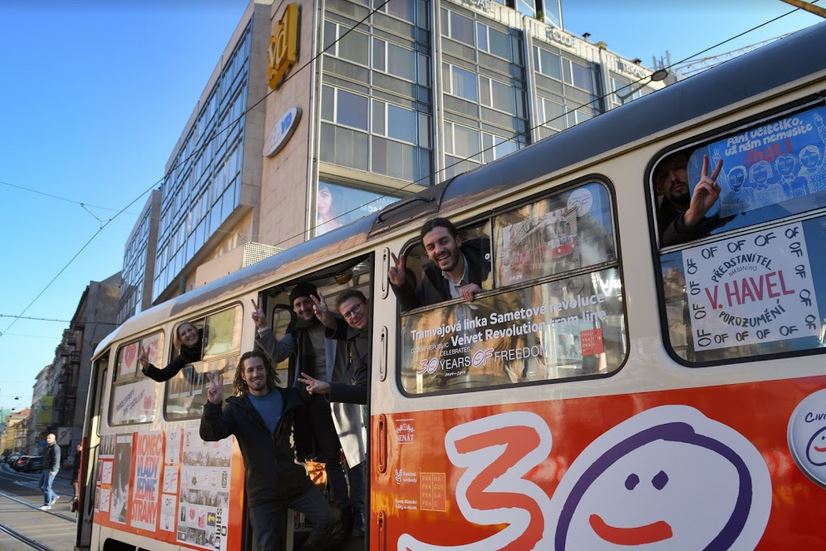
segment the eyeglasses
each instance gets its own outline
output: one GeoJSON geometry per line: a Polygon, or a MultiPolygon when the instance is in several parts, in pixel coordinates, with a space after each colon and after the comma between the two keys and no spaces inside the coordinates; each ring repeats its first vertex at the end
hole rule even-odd
{"type": "Polygon", "coordinates": [[[360,302],[354,306],[346,312],[342,312],[343,317],[346,319],[350,319],[357,314],[361,312],[364,306],[364,303],[360,302]]]}

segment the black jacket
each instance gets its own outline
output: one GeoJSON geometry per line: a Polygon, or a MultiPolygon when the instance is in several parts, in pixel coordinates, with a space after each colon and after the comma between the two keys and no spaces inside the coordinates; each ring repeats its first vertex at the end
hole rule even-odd
{"type": "Polygon", "coordinates": [[[362,331],[351,328],[343,319],[337,317],[337,328],[333,330],[328,329],[327,336],[340,341],[345,345],[338,348],[347,356],[337,363],[337,369],[343,368],[336,380],[347,382],[330,382],[330,401],[360,404],[367,404],[371,357],[369,335],[369,330],[362,331]]]}
{"type": "Polygon", "coordinates": [[[277,388],[272,392],[282,392],[283,413],[274,432],[270,433],[263,420],[246,395],[228,397],[222,406],[209,402],[205,403],[200,425],[200,437],[206,441],[217,441],[234,434],[243,455],[246,473],[246,489],[248,502],[252,505],[266,501],[276,501],[286,503],[307,491],[312,485],[303,467],[294,462],[294,453],[290,443],[290,438],[294,415],[303,405],[298,390],[277,388]]]}
{"type": "Polygon", "coordinates": [[[55,473],[58,471],[61,463],[61,448],[56,444],[52,444],[47,446],[43,465],[43,469],[55,473]]]}
{"type": "MultiPolygon", "coordinates": [[[[408,271],[405,283],[402,287],[392,286],[403,311],[415,308],[434,304],[451,299],[448,281],[443,277],[442,272],[437,266],[431,263],[426,263],[423,268],[422,279],[414,289],[414,282],[408,271]]],[[[460,250],[467,260],[467,278],[469,283],[474,283],[480,286],[490,272],[490,241],[485,238],[466,240],[460,246],[460,250]]]]}
{"type": "MultiPolygon", "coordinates": [[[[174,377],[182,369],[186,366],[202,359],[202,346],[203,332],[199,330],[199,340],[197,345],[193,347],[182,346],[178,355],[163,369],[159,369],[150,363],[143,371],[146,376],[158,382],[164,382],[174,377]]],[[[196,372],[192,368],[186,375],[190,383],[194,384],[199,383],[196,372]]]]}

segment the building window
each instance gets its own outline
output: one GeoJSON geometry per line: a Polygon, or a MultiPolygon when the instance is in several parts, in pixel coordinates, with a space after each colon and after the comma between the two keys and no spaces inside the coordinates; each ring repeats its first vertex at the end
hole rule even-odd
{"type": "Polygon", "coordinates": [[[445,91],[450,94],[454,95],[473,102],[478,102],[479,96],[478,97],[477,78],[475,73],[456,66],[445,64],[443,66],[445,77],[445,91]]]}
{"type": "Polygon", "coordinates": [[[322,120],[367,131],[368,127],[368,98],[354,93],[324,85],[322,93],[322,120]]]}
{"type": "Polygon", "coordinates": [[[543,48],[534,47],[536,71],[544,75],[558,80],[562,80],[561,65],[560,56],[543,48]]]}
{"type": "Polygon", "coordinates": [[[464,43],[470,46],[474,46],[474,22],[469,18],[452,11],[442,9],[441,13],[442,19],[442,31],[443,35],[456,41],[464,43]]]}
{"type": "Polygon", "coordinates": [[[374,4],[377,6],[384,4],[378,11],[404,20],[410,23],[415,23],[415,0],[393,0],[385,3],[384,0],[374,0],[374,4]]]}
{"type": "Polygon", "coordinates": [[[379,71],[383,72],[414,82],[416,81],[416,52],[403,48],[395,44],[374,37],[373,42],[373,68],[379,71]]]}
{"type": "Polygon", "coordinates": [[[508,60],[513,63],[513,54],[510,36],[506,33],[500,31],[480,22],[476,22],[478,48],[483,51],[508,60]]]}
{"type": "Polygon", "coordinates": [[[503,137],[482,131],[483,162],[487,163],[515,152],[519,149],[519,144],[516,138],[503,137]]]}
{"type": "Polygon", "coordinates": [[[324,27],[324,43],[325,53],[342,59],[366,66],[368,65],[368,35],[357,31],[353,30],[348,33],[349,28],[336,23],[326,21],[324,27]]]}
{"type": "Polygon", "coordinates": [[[481,104],[511,114],[515,114],[516,100],[514,88],[504,83],[483,76],[479,76],[481,104]]]}

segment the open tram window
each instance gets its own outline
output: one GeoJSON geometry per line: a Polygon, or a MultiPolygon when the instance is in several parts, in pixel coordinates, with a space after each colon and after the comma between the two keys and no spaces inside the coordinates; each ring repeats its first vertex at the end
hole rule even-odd
{"type": "Polygon", "coordinates": [[[113,426],[134,423],[146,423],[154,420],[156,413],[156,383],[150,379],[146,378],[138,367],[138,356],[141,350],[146,350],[150,362],[160,362],[163,356],[164,336],[163,332],[158,331],[140,339],[119,347],[113,380],[112,398],[110,402],[109,424],[113,426]]]}
{"type": "Polygon", "coordinates": [[[826,107],[819,105],[745,125],[701,145],[664,156],[655,162],[651,183],[657,214],[664,319],[667,342],[675,358],[689,365],[710,364],[754,357],[813,351],[824,348],[824,304],[826,300],[826,257],[815,252],[826,238],[826,169],[823,156],[826,145],[826,107]],[[705,164],[707,179],[716,174],[717,195],[696,228],[685,232],[686,204],[695,197],[705,164]],[[682,204],[672,197],[682,195],[682,204]]]}
{"type": "MultiPolygon", "coordinates": [[[[200,359],[184,366],[166,383],[165,415],[168,420],[198,418],[201,414],[203,405],[206,401],[206,386],[208,373],[222,373],[224,381],[224,395],[231,395],[231,388],[234,372],[240,352],[240,344],[242,324],[242,308],[237,305],[197,319],[187,321],[200,332],[200,359]]],[[[170,361],[174,361],[179,352],[173,348],[170,352],[170,361]]]]}
{"type": "Polygon", "coordinates": [[[622,302],[622,288],[615,246],[611,197],[603,183],[590,182],[555,193],[494,215],[492,219],[495,292],[478,297],[472,302],[450,302],[435,308],[403,314],[401,321],[401,363],[400,382],[405,392],[416,395],[447,391],[474,390],[503,386],[607,374],[617,369],[626,357],[625,317],[622,302]]]}
{"type": "Polygon", "coordinates": [[[372,261],[366,257],[345,262],[299,279],[263,291],[259,296],[258,304],[264,311],[265,319],[269,320],[268,327],[257,331],[256,346],[270,357],[278,375],[280,386],[291,386],[295,384],[298,373],[298,363],[304,363],[303,369],[309,374],[325,381],[345,382],[347,357],[345,347],[339,346],[335,340],[325,337],[325,327],[315,316],[311,295],[321,296],[336,318],[341,318],[335,306],[340,295],[348,290],[358,290],[370,301],[372,261]]]}
{"type": "Polygon", "coordinates": [[[449,257],[461,255],[465,268],[463,281],[477,283],[482,291],[492,289],[493,281],[491,270],[490,233],[488,221],[481,223],[459,227],[452,226],[452,222],[448,222],[452,229],[444,225],[445,219],[429,220],[422,229],[422,234],[413,244],[401,253],[405,269],[405,284],[401,287],[393,287],[403,311],[451,300],[447,274],[443,271],[442,255],[449,257]],[[440,238],[449,240],[447,246],[434,247],[440,238]],[[455,236],[450,233],[455,230],[455,236]]]}

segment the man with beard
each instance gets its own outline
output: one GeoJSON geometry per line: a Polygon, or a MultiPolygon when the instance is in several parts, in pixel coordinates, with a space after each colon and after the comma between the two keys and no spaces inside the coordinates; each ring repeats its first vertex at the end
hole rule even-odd
{"type": "Polygon", "coordinates": [[[662,246],[668,246],[683,243],[706,234],[719,223],[716,219],[704,217],[720,196],[720,188],[716,181],[723,165],[722,160],[718,160],[711,174],[708,174],[709,156],[704,155],[700,179],[694,188],[693,192],[689,194],[687,163],[689,157],[684,153],[679,153],[666,159],[657,166],[653,176],[656,194],[661,198],[657,217],[662,246]]]}
{"type": "MultiPolygon", "coordinates": [[[[325,328],[315,315],[313,298],[318,299],[319,294],[315,286],[302,281],[296,285],[289,294],[289,300],[295,315],[281,341],[276,339],[271,328],[267,324],[264,311],[254,301],[252,316],[256,326],[256,347],[271,357],[273,364],[290,358],[289,377],[290,384],[297,386],[297,374],[304,371],[321,380],[329,381],[333,379],[336,356],[336,341],[325,338],[325,328]]],[[[333,419],[329,402],[318,396],[311,396],[303,412],[299,412],[295,419],[296,445],[300,461],[312,458],[324,463],[332,501],[342,512],[345,522],[350,520],[349,510],[350,500],[341,460],[341,445],[333,419]]],[[[352,427],[356,422],[361,430],[360,418],[348,419],[346,410],[337,409],[339,425],[352,427]]],[[[358,463],[351,454],[346,454],[354,467],[358,463]]]]}
{"type": "Polygon", "coordinates": [[[245,487],[249,518],[253,533],[254,548],[261,551],[282,550],[281,528],[288,508],[301,512],[311,521],[312,530],[302,549],[312,550],[333,549],[337,543],[331,537],[335,523],[335,514],[322,494],[307,477],[304,468],[295,462],[290,440],[294,415],[303,406],[297,388],[280,389],[276,383],[275,372],[264,352],[254,350],[243,354],[237,366],[233,382],[234,395],[228,398],[222,407],[223,375],[215,372],[207,385],[207,402],[204,407],[200,425],[200,436],[205,441],[217,441],[234,434],[240,447],[245,467],[245,487]]]}
{"type": "Polygon", "coordinates": [[[435,218],[426,222],[420,230],[422,244],[430,262],[423,267],[422,279],[416,287],[413,275],[406,269],[403,256],[392,254],[393,264],[388,271],[388,278],[403,310],[429,305],[452,299],[462,298],[467,301],[473,301],[477,293],[481,291],[481,284],[490,271],[490,243],[488,239],[481,238],[464,241],[459,237],[457,228],[446,218],[435,218]]]}

